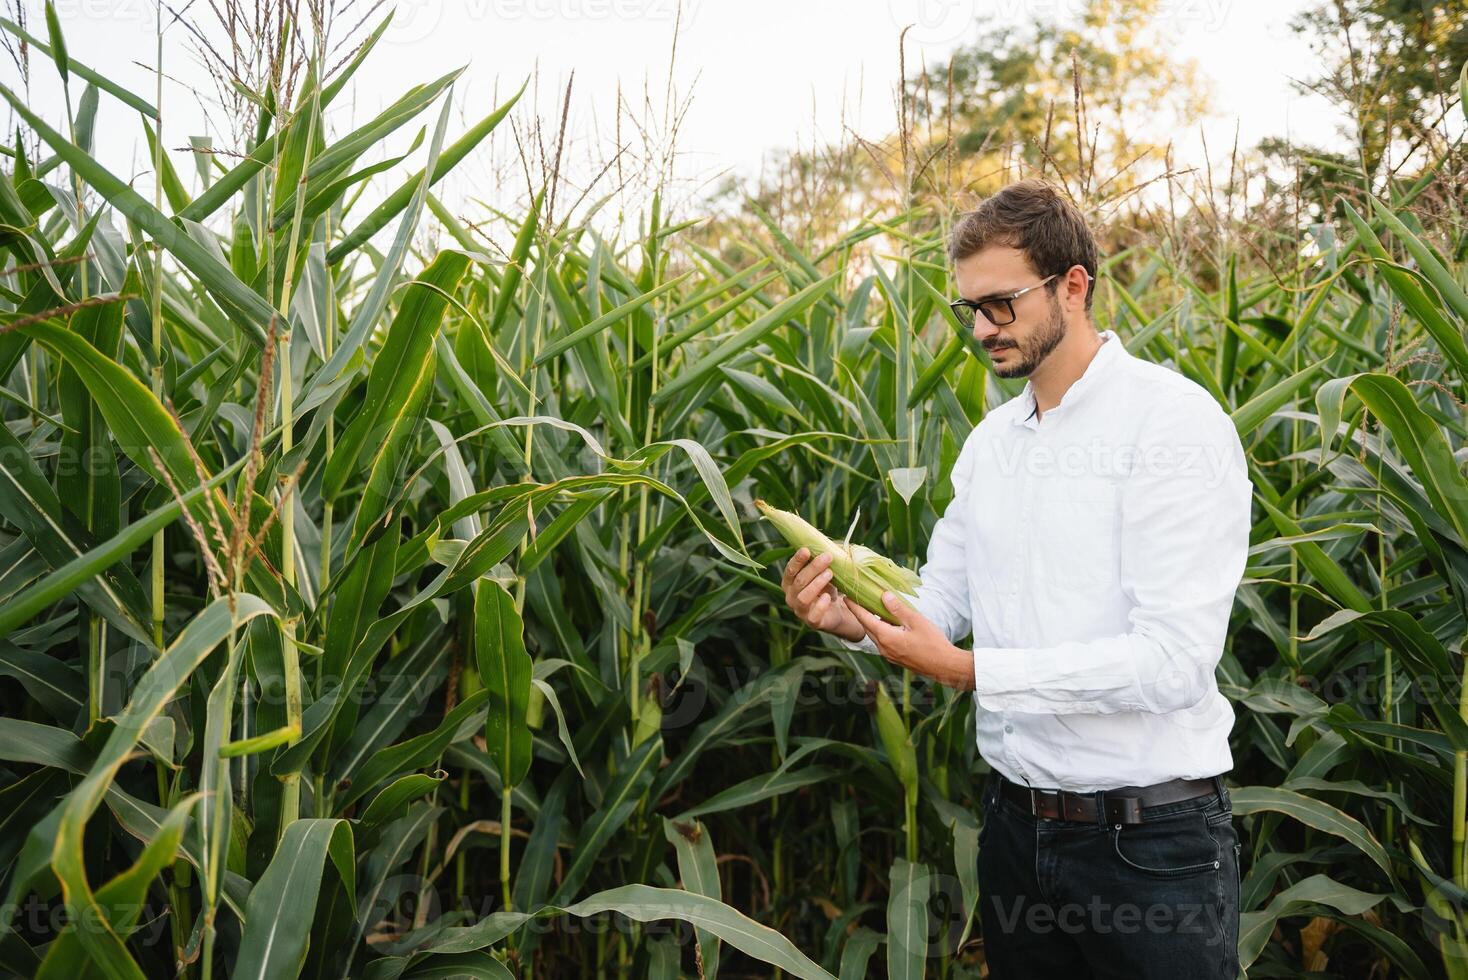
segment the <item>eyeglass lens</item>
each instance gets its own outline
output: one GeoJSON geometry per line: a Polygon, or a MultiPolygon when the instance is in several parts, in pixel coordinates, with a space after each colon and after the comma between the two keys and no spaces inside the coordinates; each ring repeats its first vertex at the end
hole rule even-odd
{"type": "MultiPolygon", "coordinates": [[[[1013,308],[1010,300],[1001,298],[983,301],[978,307],[993,325],[1006,325],[1012,322],[1014,318],[1013,308]]],[[[961,327],[970,328],[974,325],[976,315],[974,306],[961,302],[951,304],[961,327]]]]}

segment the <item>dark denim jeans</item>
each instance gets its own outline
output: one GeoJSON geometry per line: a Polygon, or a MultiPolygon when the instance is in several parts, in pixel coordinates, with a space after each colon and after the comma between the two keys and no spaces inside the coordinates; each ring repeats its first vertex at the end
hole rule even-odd
{"type": "Polygon", "coordinates": [[[982,936],[992,980],[1064,977],[1068,980],[1087,978],[1235,980],[1238,975],[1239,891],[1239,841],[1226,788],[1192,800],[1142,808],[1145,823],[1120,825],[1040,818],[997,795],[997,773],[986,787],[978,864],[982,936]]]}

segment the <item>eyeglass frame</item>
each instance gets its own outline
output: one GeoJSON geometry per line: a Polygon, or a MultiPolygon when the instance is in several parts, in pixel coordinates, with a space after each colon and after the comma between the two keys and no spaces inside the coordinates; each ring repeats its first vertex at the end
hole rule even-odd
{"type": "MultiPolygon", "coordinates": [[[[991,296],[979,301],[973,301],[962,298],[950,302],[949,307],[962,324],[966,316],[959,309],[968,309],[982,314],[993,326],[1005,326],[1014,323],[1015,317],[1013,301],[1028,292],[1044,285],[1063,273],[1054,273],[1037,283],[1006,294],[991,296]],[[1009,314],[1009,318],[1002,323],[997,322],[983,307],[987,303],[1003,302],[1009,314]]],[[[1094,280],[1094,276],[1089,273],[1085,273],[1088,280],[1094,280]]],[[[975,316],[966,325],[971,326],[976,320],[975,316]]]]}

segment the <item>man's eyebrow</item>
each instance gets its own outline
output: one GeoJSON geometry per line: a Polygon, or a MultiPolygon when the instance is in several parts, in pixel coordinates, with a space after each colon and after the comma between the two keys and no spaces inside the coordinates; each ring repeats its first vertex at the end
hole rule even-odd
{"type": "Polygon", "coordinates": [[[985,294],[970,301],[976,303],[998,298],[1007,297],[1015,291],[1014,288],[1002,291],[985,294]]]}

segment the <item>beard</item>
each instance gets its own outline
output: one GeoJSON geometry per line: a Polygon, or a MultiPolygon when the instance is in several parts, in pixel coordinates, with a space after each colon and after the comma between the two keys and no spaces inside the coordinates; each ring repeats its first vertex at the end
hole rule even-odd
{"type": "MultiPolygon", "coordinates": [[[[1006,344],[1005,348],[1017,350],[1016,356],[1007,363],[1001,364],[991,362],[992,369],[997,376],[1005,378],[1028,377],[1057,346],[1066,335],[1066,324],[1056,297],[1051,297],[1049,318],[1031,336],[1016,343],[1006,344]]],[[[997,347],[988,350],[1004,349],[997,347]]]]}

